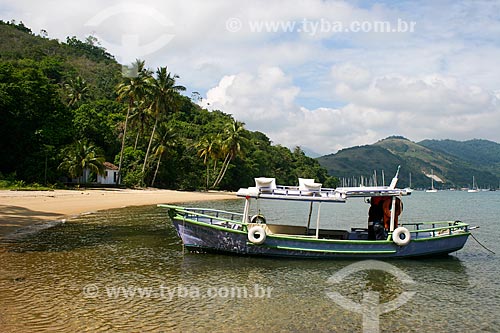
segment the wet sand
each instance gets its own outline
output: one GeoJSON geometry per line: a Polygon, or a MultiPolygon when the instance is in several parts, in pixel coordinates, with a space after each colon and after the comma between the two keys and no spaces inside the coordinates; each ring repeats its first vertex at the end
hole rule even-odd
{"type": "Polygon", "coordinates": [[[65,190],[43,191],[16,191],[0,190],[0,238],[22,228],[64,219],[87,212],[130,206],[152,205],[164,203],[174,203],[215,200],[234,199],[234,194],[223,192],[183,192],[179,191],[150,189],[146,190],[116,189],[97,189],[93,190],[65,190]]]}

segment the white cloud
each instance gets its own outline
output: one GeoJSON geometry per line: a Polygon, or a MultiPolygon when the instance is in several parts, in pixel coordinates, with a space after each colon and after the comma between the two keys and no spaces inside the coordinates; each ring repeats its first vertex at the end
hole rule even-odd
{"type": "Polygon", "coordinates": [[[342,64],[334,65],[331,70],[332,76],[335,79],[340,82],[342,82],[350,87],[357,88],[365,87],[367,85],[371,82],[371,75],[369,71],[361,67],[356,66],[350,63],[344,63],[342,64]]]}
{"type": "Polygon", "coordinates": [[[211,109],[218,109],[231,114],[236,118],[246,123],[248,128],[255,130],[265,131],[272,130],[276,127],[281,127],[286,119],[286,114],[298,107],[294,103],[296,97],[300,90],[299,88],[294,86],[290,77],[286,76],[280,68],[274,67],[260,67],[256,74],[244,72],[238,74],[223,77],[217,86],[211,89],[207,93],[207,97],[203,103],[211,109]]]}
{"type": "Polygon", "coordinates": [[[439,2],[401,2],[362,5],[345,1],[297,0],[286,2],[258,0],[236,5],[230,0],[203,1],[199,0],[174,1],[152,0],[142,2],[110,0],[106,2],[91,0],[84,3],[55,0],[48,2],[34,2],[30,0],[5,0],[1,6],[0,19],[20,19],[35,32],[46,29],[50,37],[62,40],[74,35],[82,39],[92,32],[108,44],[121,45],[127,36],[136,36],[137,44],[148,45],[167,33],[174,37],[156,51],[128,48],[116,49],[118,60],[142,57],[150,67],[166,66],[181,77],[179,83],[205,96],[211,107],[220,109],[247,123],[248,128],[265,132],[276,143],[292,146],[300,145],[327,154],[342,147],[371,143],[388,135],[397,134],[416,140],[427,138],[468,139],[478,137],[500,141],[500,133],[495,126],[499,124],[500,68],[497,64],[500,56],[500,5],[496,2],[443,1],[439,2]],[[400,19],[417,22],[413,33],[380,33],[370,32],[350,33],[316,30],[285,32],[250,32],[250,22],[292,22],[298,30],[304,20],[318,24],[322,22],[340,22],[346,26],[353,22],[371,22],[385,20],[394,23],[400,19]],[[93,27],[85,23],[117,5],[136,9],[134,13],[124,10],[93,27]],[[229,32],[225,23],[232,18],[240,20],[242,29],[237,32],[229,32]],[[161,24],[155,17],[172,25],[161,24]]]}
{"type": "Polygon", "coordinates": [[[433,114],[437,112],[441,114],[455,114],[482,112],[489,110],[492,106],[493,95],[478,86],[464,84],[455,78],[436,75],[421,77],[387,76],[375,78],[367,88],[357,89],[347,82],[342,82],[337,85],[336,90],[337,95],[341,98],[360,105],[370,106],[398,112],[414,112],[420,114],[433,114]]]}
{"type": "Polygon", "coordinates": [[[224,77],[217,86],[208,91],[206,100],[212,109],[220,109],[232,114],[246,123],[249,129],[263,131],[268,134],[273,141],[292,147],[298,145],[310,148],[321,153],[328,153],[347,146],[371,143],[390,135],[403,135],[412,139],[460,137],[464,135],[472,138],[484,135],[495,135],[495,125],[500,121],[500,104],[497,96],[478,87],[461,83],[454,78],[441,76],[412,77],[394,76],[369,78],[369,73],[350,64],[342,64],[333,68],[333,73],[338,82],[336,92],[340,97],[350,103],[338,108],[324,107],[313,109],[298,106],[296,101],[299,91],[293,84],[291,78],[278,68],[262,68],[254,75],[246,72],[224,77]],[[478,133],[482,129],[487,131],[478,133]]]}

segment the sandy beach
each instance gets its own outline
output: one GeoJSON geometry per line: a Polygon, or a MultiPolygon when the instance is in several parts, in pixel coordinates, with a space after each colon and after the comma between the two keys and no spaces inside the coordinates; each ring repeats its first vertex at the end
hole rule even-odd
{"type": "Polygon", "coordinates": [[[230,199],[235,199],[234,195],[230,193],[214,192],[182,192],[178,191],[150,189],[146,190],[118,189],[97,189],[93,190],[65,190],[43,191],[16,191],[0,190],[0,238],[27,226],[68,218],[79,214],[101,210],[131,206],[153,205],[157,204],[230,199]]]}

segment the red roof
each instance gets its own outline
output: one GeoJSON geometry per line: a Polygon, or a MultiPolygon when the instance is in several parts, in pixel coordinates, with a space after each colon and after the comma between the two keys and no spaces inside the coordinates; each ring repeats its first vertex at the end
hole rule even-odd
{"type": "Polygon", "coordinates": [[[106,169],[114,170],[118,170],[119,168],[115,165],[109,162],[104,162],[103,165],[104,165],[106,169]]]}

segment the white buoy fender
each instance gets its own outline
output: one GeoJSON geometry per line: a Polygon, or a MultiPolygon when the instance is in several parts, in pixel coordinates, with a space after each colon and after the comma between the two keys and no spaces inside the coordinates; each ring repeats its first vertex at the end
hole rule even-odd
{"type": "Polygon", "coordinates": [[[259,245],[265,242],[266,238],[266,233],[263,227],[259,226],[254,226],[248,230],[248,240],[253,243],[257,245],[259,245]]]}
{"type": "Polygon", "coordinates": [[[264,216],[260,214],[259,214],[251,217],[250,221],[252,222],[250,223],[261,224],[265,224],[266,222],[266,220],[264,216]]]}
{"type": "Polygon", "coordinates": [[[400,245],[398,246],[403,246],[407,245],[410,241],[411,237],[409,230],[403,227],[398,227],[393,231],[392,238],[395,244],[400,245]],[[404,235],[404,237],[403,238],[400,236],[404,235]]]}

